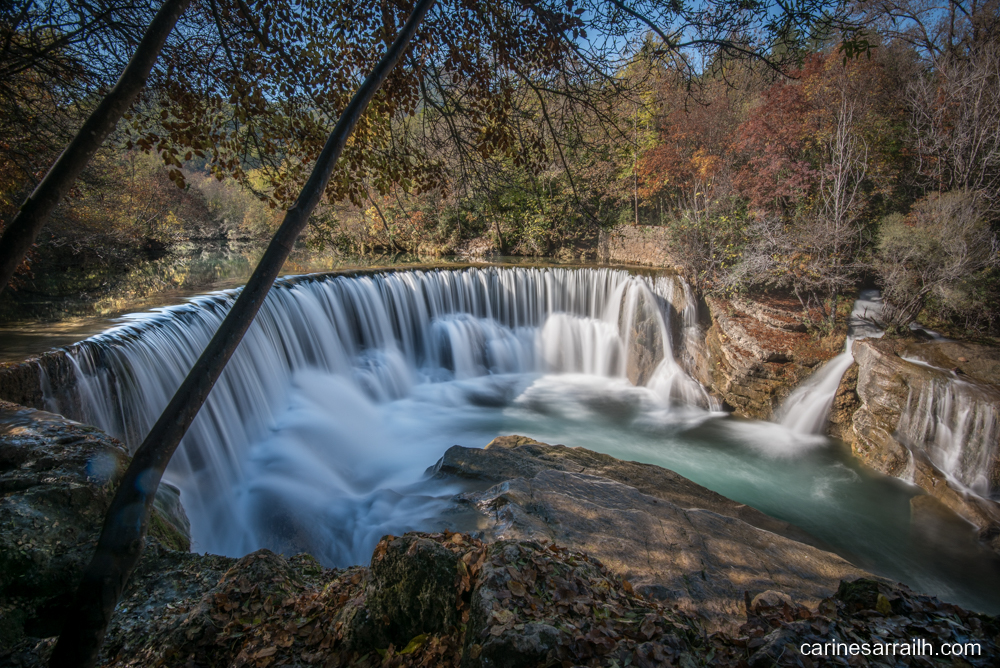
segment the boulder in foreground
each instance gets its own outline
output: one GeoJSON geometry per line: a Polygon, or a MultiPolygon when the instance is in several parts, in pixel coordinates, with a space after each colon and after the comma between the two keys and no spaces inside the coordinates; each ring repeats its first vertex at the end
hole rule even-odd
{"type": "Polygon", "coordinates": [[[835,592],[841,580],[872,576],[833,553],[807,543],[819,543],[800,529],[710,491],[673,472],[651,465],[624,461],[583,449],[548,445],[521,436],[498,437],[483,450],[456,446],[449,449],[437,467],[439,473],[499,482],[486,491],[462,496],[488,517],[490,539],[546,540],[588,553],[648,595],[703,617],[711,629],[739,626],[745,591],[782,590],[803,604],[814,605],[835,592]]]}
{"type": "MultiPolygon", "coordinates": [[[[593,557],[546,542],[510,540],[487,544],[468,535],[447,533],[386,536],[376,548],[371,569],[324,570],[304,556],[287,560],[263,549],[239,560],[161,552],[130,586],[114,618],[102,665],[111,667],[206,666],[348,666],[371,667],[429,666],[516,668],[542,666],[802,666],[843,665],[843,658],[802,656],[799,649],[821,643],[871,643],[927,641],[937,649],[944,643],[978,643],[979,655],[963,657],[968,666],[993,666],[999,649],[1000,622],[885,583],[861,579],[839,585],[836,594],[808,608],[781,590],[744,596],[745,623],[730,632],[711,632],[700,619],[638,593],[633,586],[593,557]],[[439,614],[423,615],[423,603],[432,600],[445,607],[439,614]],[[439,574],[414,587],[413,577],[430,568],[439,574]],[[382,635],[370,632],[372,618],[383,623],[382,635]]],[[[46,641],[0,658],[15,666],[43,666],[53,643],[46,641]]],[[[868,657],[851,665],[896,666],[906,662],[868,657]]],[[[954,665],[930,660],[920,665],[954,665]]]]}

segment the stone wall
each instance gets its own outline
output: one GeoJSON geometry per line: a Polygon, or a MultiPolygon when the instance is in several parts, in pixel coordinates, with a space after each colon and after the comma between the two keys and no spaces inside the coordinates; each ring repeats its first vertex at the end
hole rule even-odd
{"type": "Polygon", "coordinates": [[[621,226],[613,230],[601,232],[598,244],[598,258],[602,262],[670,268],[679,271],[679,265],[669,252],[669,241],[666,228],[649,226],[621,226]]]}

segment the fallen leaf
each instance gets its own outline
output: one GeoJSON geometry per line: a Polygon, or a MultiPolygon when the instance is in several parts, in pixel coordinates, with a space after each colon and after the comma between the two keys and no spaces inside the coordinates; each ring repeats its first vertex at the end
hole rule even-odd
{"type": "Polygon", "coordinates": [[[524,585],[517,581],[513,580],[509,582],[507,586],[509,590],[514,596],[523,597],[527,597],[527,591],[524,586],[524,585]]]}

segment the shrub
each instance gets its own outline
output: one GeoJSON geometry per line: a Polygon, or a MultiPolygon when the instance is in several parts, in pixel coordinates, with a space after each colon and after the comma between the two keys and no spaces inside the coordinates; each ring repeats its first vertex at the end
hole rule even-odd
{"type": "Polygon", "coordinates": [[[965,190],[955,190],[944,193],[934,193],[917,201],[908,215],[894,214],[882,219],[875,266],[883,287],[885,325],[890,328],[902,328],[913,322],[925,307],[931,308],[938,317],[959,316],[990,307],[989,303],[983,300],[984,293],[976,288],[977,279],[999,264],[997,239],[984,216],[978,194],[965,190]]]}

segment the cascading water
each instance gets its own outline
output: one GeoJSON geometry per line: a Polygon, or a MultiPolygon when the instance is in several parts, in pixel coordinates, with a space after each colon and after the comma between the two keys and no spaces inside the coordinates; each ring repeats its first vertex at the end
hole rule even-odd
{"type": "MultiPolygon", "coordinates": [[[[501,405],[542,373],[580,374],[623,381],[634,357],[648,353],[635,339],[645,337],[661,355],[651,373],[649,388],[667,402],[709,408],[706,390],[685,374],[673,356],[670,326],[678,278],[639,278],[618,270],[471,269],[459,272],[407,272],[286,282],[272,293],[171,462],[166,478],[181,489],[197,546],[215,552],[238,555],[260,547],[307,550],[332,564],[360,562],[383,533],[412,527],[440,510],[438,500],[411,486],[443,450],[433,436],[459,432],[435,422],[431,414],[443,404],[501,405]],[[388,418],[383,409],[392,402],[394,407],[412,404],[388,418]],[[412,443],[434,441],[432,453],[412,443]]],[[[166,404],[236,298],[233,292],[211,294],[179,307],[165,309],[83,342],[70,357],[77,368],[83,418],[136,446],[166,404]]],[[[489,439],[499,425],[483,424],[471,429],[469,439],[489,439]]]]}
{"type": "MultiPolygon", "coordinates": [[[[634,276],[620,270],[488,268],[457,271],[404,271],[364,276],[319,276],[281,281],[271,294],[171,462],[166,479],[181,489],[181,499],[190,517],[195,549],[239,556],[262,546],[288,554],[306,550],[328,565],[366,563],[377,540],[384,534],[453,526],[458,510],[451,498],[466,483],[429,478],[426,472],[452,444],[480,447],[499,434],[519,434],[664,466],[731,498],[798,525],[861,566],[978,609],[1000,612],[998,564],[971,539],[961,556],[941,567],[938,546],[910,533],[910,487],[870,473],[828,439],[798,434],[778,425],[733,419],[716,411],[704,389],[686,373],[703,342],[692,291],[678,278],[634,276]]],[[[235,300],[232,292],[202,296],[187,304],[136,317],[124,325],[75,346],[70,353],[77,370],[78,417],[138,444],[235,300]]]]}
{"type": "Polygon", "coordinates": [[[855,302],[849,322],[848,332],[844,351],[828,362],[793,391],[778,409],[776,415],[778,423],[793,431],[804,434],[823,434],[826,430],[831,408],[842,377],[854,361],[851,348],[854,341],[861,338],[882,336],[883,332],[876,324],[881,314],[881,299],[877,290],[863,290],[855,302]]]}
{"type": "Polygon", "coordinates": [[[932,379],[917,391],[911,391],[897,427],[896,436],[908,446],[922,449],[937,466],[959,484],[984,497],[996,496],[1000,492],[991,476],[996,474],[997,445],[1000,441],[1000,420],[995,407],[1000,401],[996,391],[957,378],[949,379],[932,379]]]}

